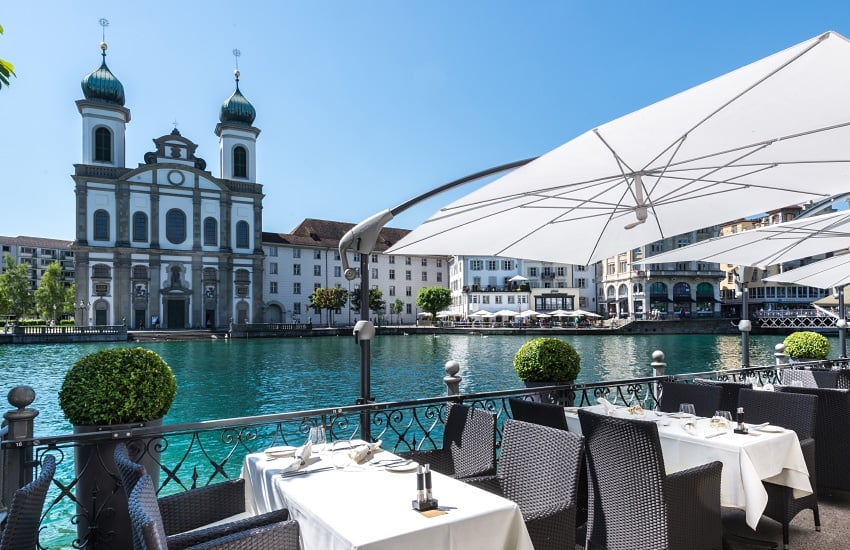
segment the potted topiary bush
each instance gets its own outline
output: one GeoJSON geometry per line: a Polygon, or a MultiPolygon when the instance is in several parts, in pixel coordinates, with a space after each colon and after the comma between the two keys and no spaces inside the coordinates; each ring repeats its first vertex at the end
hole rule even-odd
{"type": "MultiPolygon", "coordinates": [[[[96,444],[78,444],[75,449],[75,467],[78,480],[76,490],[78,505],[78,540],[88,540],[86,548],[106,548],[106,544],[113,548],[132,548],[132,542],[126,495],[116,481],[118,477],[113,458],[115,444],[121,440],[120,432],[133,428],[161,425],[162,419],[169,410],[176,394],[176,380],[170,366],[154,351],[139,347],[104,349],[82,357],[66,373],[59,395],[59,405],[77,433],[108,431],[116,434],[111,439],[99,439],[96,444]],[[107,534],[108,540],[101,539],[102,534],[107,534]]],[[[154,480],[158,484],[159,460],[158,447],[143,439],[126,441],[133,460],[143,463],[154,480]]]]}
{"type": "Polygon", "coordinates": [[[785,352],[789,357],[798,361],[808,361],[821,360],[826,358],[830,350],[830,344],[827,338],[821,334],[811,331],[799,331],[790,334],[784,339],[785,352]]]}
{"type": "MultiPolygon", "coordinates": [[[[525,383],[526,387],[535,387],[556,385],[573,384],[580,371],[580,356],[573,346],[561,339],[540,337],[533,339],[523,344],[515,354],[513,362],[518,378],[525,383]]],[[[535,397],[543,400],[565,402],[553,395],[543,395],[539,394],[535,397]]],[[[571,391],[564,404],[570,404],[575,396],[571,391]]]]}

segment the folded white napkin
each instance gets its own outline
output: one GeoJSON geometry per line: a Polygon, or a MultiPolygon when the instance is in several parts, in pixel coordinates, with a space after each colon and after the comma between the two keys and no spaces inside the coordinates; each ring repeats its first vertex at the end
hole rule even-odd
{"type": "Polygon", "coordinates": [[[606,414],[610,414],[612,411],[616,410],[616,407],[606,399],[602,397],[597,398],[597,403],[603,406],[606,414]]]}
{"type": "Polygon", "coordinates": [[[306,465],[311,455],[312,445],[312,441],[307,440],[304,445],[299,447],[295,450],[294,457],[291,462],[282,468],[282,472],[295,471],[306,465]]]}
{"type": "Polygon", "coordinates": [[[688,419],[683,421],[681,425],[682,429],[692,435],[697,435],[697,429],[695,420],[688,419]]]}
{"type": "Polygon", "coordinates": [[[348,455],[353,462],[358,464],[368,459],[373,454],[380,450],[381,440],[373,443],[367,443],[359,445],[349,450],[348,455]]]}
{"type": "Polygon", "coordinates": [[[761,389],[764,391],[775,391],[774,385],[770,383],[766,383],[768,384],[764,384],[761,389]]]}

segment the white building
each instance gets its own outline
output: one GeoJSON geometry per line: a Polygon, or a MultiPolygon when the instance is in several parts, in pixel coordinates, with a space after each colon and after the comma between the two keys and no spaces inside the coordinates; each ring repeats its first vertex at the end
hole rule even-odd
{"type": "Polygon", "coordinates": [[[66,286],[70,286],[74,279],[74,254],[71,248],[72,242],[63,240],[24,236],[12,237],[0,236],[0,272],[5,271],[5,264],[2,260],[7,253],[13,258],[16,264],[27,263],[30,267],[30,274],[31,288],[36,289],[48,266],[55,261],[59,263],[62,269],[62,278],[66,286]]]}

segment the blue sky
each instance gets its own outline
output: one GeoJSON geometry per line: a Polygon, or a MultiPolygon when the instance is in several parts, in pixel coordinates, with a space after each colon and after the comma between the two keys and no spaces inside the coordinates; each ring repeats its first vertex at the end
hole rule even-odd
{"type": "MultiPolygon", "coordinates": [[[[195,142],[213,175],[219,172],[215,127],[221,103],[234,90],[232,49],[240,49],[241,90],[257,109],[259,182],[265,186],[264,231],[288,232],[306,217],[356,222],[443,183],[489,167],[544,153],[593,127],[831,29],[850,37],[850,4],[846,1],[600,1],[403,0],[226,2],[218,1],[75,2],[34,0],[29,2],[5,2],[0,12],[0,57],[14,62],[17,76],[0,96],[0,234],[74,239],[73,164],[81,161],[81,123],[74,101],[81,98],[80,78],[99,66],[100,18],[107,18],[108,66],[123,83],[132,118],[127,131],[127,165],[136,166],[153,147],[152,139],[171,132],[175,119],[182,134],[195,142]]],[[[390,226],[413,228],[441,206],[474,187],[436,197],[391,221],[390,226]]]]}

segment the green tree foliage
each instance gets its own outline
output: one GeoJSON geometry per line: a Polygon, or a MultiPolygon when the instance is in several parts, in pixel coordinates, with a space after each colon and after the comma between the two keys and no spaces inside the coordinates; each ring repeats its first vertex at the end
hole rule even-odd
{"type": "Polygon", "coordinates": [[[16,265],[13,257],[8,253],[4,256],[5,270],[0,276],[0,312],[13,315],[19,318],[31,313],[33,309],[33,294],[31,289],[29,264],[23,263],[16,265]]]}
{"type": "Polygon", "coordinates": [[[35,302],[37,311],[43,320],[50,318],[57,321],[69,308],[67,290],[63,285],[62,276],[62,270],[60,264],[54,261],[47,268],[41,278],[39,285],[34,294],[35,302]]]}
{"type": "Polygon", "coordinates": [[[314,309],[320,310],[324,309],[328,309],[328,327],[332,326],[333,314],[344,306],[348,298],[348,291],[341,288],[317,288],[309,298],[310,306],[314,309]]]}
{"type": "Polygon", "coordinates": [[[448,288],[437,286],[432,287],[426,287],[419,290],[417,297],[417,305],[424,311],[431,314],[431,318],[432,325],[436,320],[437,311],[438,312],[448,307],[452,303],[451,292],[448,288]]]}
{"type": "MultiPolygon", "coordinates": [[[[372,288],[369,292],[369,310],[377,314],[385,309],[386,303],[383,298],[383,294],[381,290],[377,288],[372,288]]],[[[351,305],[350,309],[359,313],[361,303],[359,290],[351,293],[350,300],[351,305]]]]}
{"type": "Polygon", "coordinates": [[[391,306],[390,313],[396,315],[396,323],[398,323],[398,320],[401,313],[403,313],[404,307],[404,302],[400,298],[396,298],[391,306]]]}
{"type": "MultiPolygon", "coordinates": [[[[14,71],[14,67],[12,63],[3,59],[0,59],[0,89],[4,86],[9,86],[9,77],[15,75],[14,71]]],[[[0,24],[0,34],[4,33],[3,32],[3,28],[0,24]]]]}

